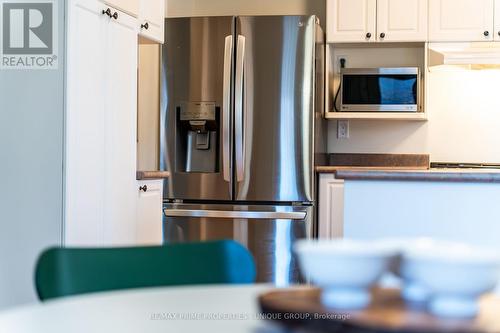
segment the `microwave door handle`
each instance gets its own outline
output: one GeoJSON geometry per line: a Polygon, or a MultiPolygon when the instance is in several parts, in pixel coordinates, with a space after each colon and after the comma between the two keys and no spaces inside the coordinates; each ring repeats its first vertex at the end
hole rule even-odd
{"type": "Polygon", "coordinates": [[[236,63],[235,86],[235,143],[236,177],[237,181],[240,182],[244,180],[244,144],[243,121],[243,85],[245,46],[245,37],[241,35],[238,35],[237,46],[236,63]]]}
{"type": "Polygon", "coordinates": [[[223,148],[223,177],[226,182],[231,182],[231,177],[230,163],[231,155],[231,131],[230,127],[231,115],[231,84],[233,45],[233,35],[225,36],[224,62],[223,79],[223,126],[222,130],[223,148]]]}
{"type": "Polygon", "coordinates": [[[283,212],[261,211],[230,211],[208,210],[199,210],[177,209],[164,209],[164,213],[166,217],[180,217],[203,218],[216,218],[239,219],[249,219],[253,220],[264,219],[275,219],[298,220],[304,220],[306,216],[306,212],[283,212]]]}

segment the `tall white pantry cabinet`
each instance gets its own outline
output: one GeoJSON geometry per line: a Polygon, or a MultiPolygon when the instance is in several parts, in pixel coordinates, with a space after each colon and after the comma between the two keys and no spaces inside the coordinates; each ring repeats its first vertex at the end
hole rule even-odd
{"type": "Polygon", "coordinates": [[[127,12],[102,1],[94,0],[76,0],[68,2],[67,31],[66,110],[64,241],[65,246],[115,246],[134,245],[138,243],[138,229],[141,219],[138,215],[139,203],[136,177],[137,107],[137,70],[138,36],[140,24],[131,1],[125,1],[127,12]]]}

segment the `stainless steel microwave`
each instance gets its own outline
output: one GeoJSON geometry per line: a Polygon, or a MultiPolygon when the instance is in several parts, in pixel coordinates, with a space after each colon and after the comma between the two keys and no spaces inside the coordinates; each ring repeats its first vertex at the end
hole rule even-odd
{"type": "Polygon", "coordinates": [[[340,103],[340,111],[345,112],[419,112],[420,90],[420,71],[418,67],[401,67],[399,68],[346,68],[341,70],[340,103]]]}

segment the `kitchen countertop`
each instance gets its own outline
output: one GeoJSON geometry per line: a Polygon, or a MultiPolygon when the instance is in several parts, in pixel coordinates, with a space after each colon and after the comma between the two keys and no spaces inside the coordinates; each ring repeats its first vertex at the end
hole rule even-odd
{"type": "Polygon", "coordinates": [[[426,168],[402,167],[359,167],[337,166],[317,166],[315,170],[319,173],[333,173],[337,179],[352,180],[379,180],[402,181],[426,181],[449,182],[470,182],[493,183],[500,183],[500,169],[476,169],[472,168],[468,169],[458,168],[436,168],[430,169],[426,168]]]}
{"type": "Polygon", "coordinates": [[[136,174],[136,179],[139,180],[145,180],[162,179],[170,177],[170,172],[166,171],[137,171],[136,174]]]}

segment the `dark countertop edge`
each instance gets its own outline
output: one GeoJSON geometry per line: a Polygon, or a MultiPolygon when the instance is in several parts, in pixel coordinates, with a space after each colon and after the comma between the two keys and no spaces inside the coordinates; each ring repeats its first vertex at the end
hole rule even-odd
{"type": "Polygon", "coordinates": [[[400,167],[392,166],[342,166],[326,165],[324,166],[316,166],[314,170],[318,173],[334,173],[340,170],[355,171],[364,171],[362,172],[371,171],[428,171],[430,167],[424,166],[398,166],[400,167]]]}
{"type": "Polygon", "coordinates": [[[366,180],[389,181],[413,181],[436,182],[463,182],[486,183],[500,183],[500,172],[489,172],[459,171],[448,171],[444,169],[430,170],[413,170],[358,170],[339,169],[333,172],[335,174],[335,178],[346,180],[366,180]]]}
{"type": "Polygon", "coordinates": [[[164,179],[170,177],[170,172],[166,171],[137,171],[136,174],[136,180],[147,180],[164,179]]]}
{"type": "Polygon", "coordinates": [[[430,154],[397,154],[375,153],[332,153],[328,155],[328,163],[316,163],[316,165],[338,166],[355,167],[370,167],[375,168],[379,167],[388,168],[400,168],[407,169],[405,168],[424,169],[429,168],[430,164],[430,154]]]}

